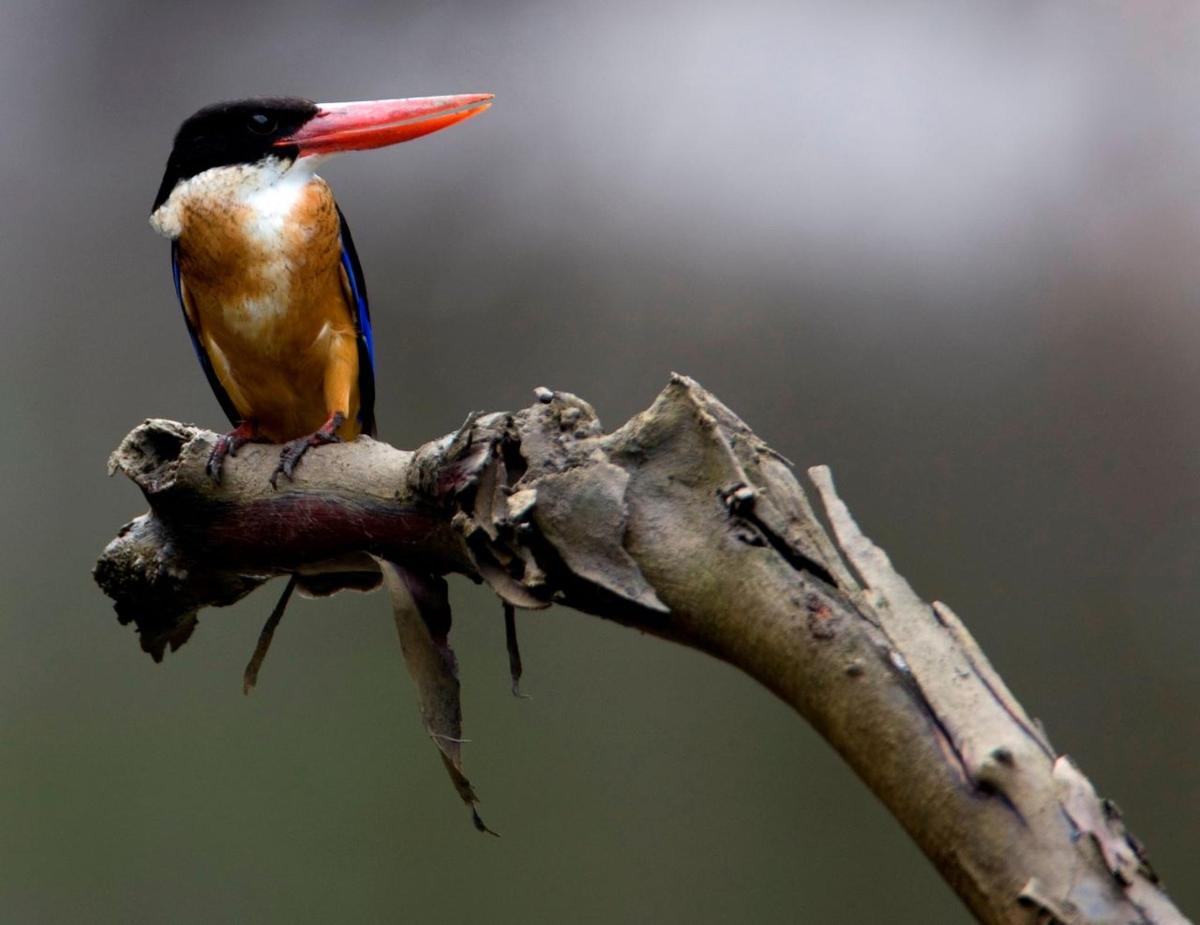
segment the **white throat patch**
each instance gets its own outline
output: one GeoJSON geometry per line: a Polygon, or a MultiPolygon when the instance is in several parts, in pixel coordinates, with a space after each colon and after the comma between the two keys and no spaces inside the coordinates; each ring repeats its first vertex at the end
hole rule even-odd
{"type": "Polygon", "coordinates": [[[322,158],[318,156],[299,158],[294,161],[269,156],[254,164],[240,164],[212,168],[176,184],[169,197],[150,217],[150,225],[162,235],[174,239],[182,235],[185,207],[189,204],[205,204],[218,209],[232,202],[249,206],[255,216],[249,231],[256,236],[277,240],[285,220],[297,203],[305,187],[315,176],[315,170],[322,158]]]}

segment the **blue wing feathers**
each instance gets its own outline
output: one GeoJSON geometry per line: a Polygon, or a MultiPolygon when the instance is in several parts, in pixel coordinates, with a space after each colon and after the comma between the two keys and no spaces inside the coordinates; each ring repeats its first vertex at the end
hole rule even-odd
{"type": "Polygon", "coordinates": [[[368,306],[365,297],[360,290],[358,275],[354,267],[348,251],[343,247],[341,255],[341,262],[349,280],[356,311],[356,325],[362,338],[373,369],[374,365],[374,356],[373,333],[371,325],[368,306]]]}
{"type": "Polygon", "coordinates": [[[359,417],[362,431],[373,437],[376,432],[374,409],[375,389],[373,332],[364,276],[347,222],[339,207],[338,212],[341,236],[341,262],[349,282],[358,336],[360,408],[359,417]]]}

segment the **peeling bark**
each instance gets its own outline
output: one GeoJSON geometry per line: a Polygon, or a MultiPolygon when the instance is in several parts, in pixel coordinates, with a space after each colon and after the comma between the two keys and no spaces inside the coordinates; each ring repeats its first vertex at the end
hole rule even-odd
{"type": "Polygon", "coordinates": [[[408,454],[365,438],[308,454],[295,482],[274,493],[266,482],[277,456],[270,447],[246,447],[219,487],[203,475],[214,434],[170,422],[150,420],[129,435],[109,463],[141,486],[151,507],[108,544],[95,574],[124,622],[136,622],[143,647],[157,658],[186,641],[202,607],[234,602],[274,574],[296,573],[302,593],[378,584],[376,558],[384,560],[407,658],[429,677],[421,709],[465,800],[475,802],[458,757],[457,681],[451,660],[404,576],[458,573],[487,583],[509,607],[572,606],[704,651],[743,669],[791,705],[829,741],[893,813],[981,922],[1183,923],[1117,811],[1049,740],[1004,684],[959,619],[944,604],[924,602],[858,528],[824,468],[810,469],[834,537],[823,528],[787,462],[708,392],[685,377],[674,377],[652,407],[610,434],[603,433],[591,407],[575,396],[538,389],[538,403],[514,414],[473,415],[454,433],[408,454]]]}

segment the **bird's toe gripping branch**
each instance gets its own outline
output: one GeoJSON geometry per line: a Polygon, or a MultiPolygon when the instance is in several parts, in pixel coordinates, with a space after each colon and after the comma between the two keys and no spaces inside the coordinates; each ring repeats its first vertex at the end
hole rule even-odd
{"type": "Polygon", "coordinates": [[[249,421],[243,421],[232,431],[218,438],[208,458],[206,465],[206,471],[209,477],[218,485],[221,481],[221,469],[226,457],[236,457],[238,450],[250,442],[260,442],[262,438],[257,435],[254,423],[249,421]]]}
{"type": "Polygon", "coordinates": [[[341,442],[336,432],[345,423],[346,415],[340,411],[335,411],[330,416],[322,427],[312,434],[288,442],[280,454],[278,465],[269,479],[273,490],[278,488],[277,482],[280,475],[285,476],[289,481],[293,480],[296,467],[310,448],[341,442]]]}

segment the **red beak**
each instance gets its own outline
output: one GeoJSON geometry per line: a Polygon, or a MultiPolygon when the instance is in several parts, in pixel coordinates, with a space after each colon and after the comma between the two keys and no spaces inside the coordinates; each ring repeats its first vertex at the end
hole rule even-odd
{"type": "Polygon", "coordinates": [[[298,145],[301,156],[377,148],[411,140],[440,130],[479,114],[489,108],[494,97],[490,94],[464,94],[449,96],[318,104],[318,112],[296,132],[275,142],[276,146],[298,145]]]}

